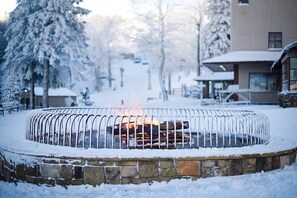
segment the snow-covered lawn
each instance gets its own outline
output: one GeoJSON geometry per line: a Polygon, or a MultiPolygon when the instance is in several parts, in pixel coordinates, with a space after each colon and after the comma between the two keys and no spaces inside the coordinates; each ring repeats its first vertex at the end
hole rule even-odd
{"type": "MultiPolygon", "coordinates": [[[[283,109],[277,106],[259,106],[255,105],[243,106],[199,106],[199,99],[182,98],[178,95],[171,96],[169,102],[164,103],[158,99],[147,102],[148,97],[158,98],[158,83],[155,73],[152,77],[153,90],[147,92],[147,66],[125,62],[124,87],[120,87],[118,79],[114,82],[115,91],[111,89],[106,89],[99,93],[95,93],[91,95],[91,100],[95,102],[97,106],[104,107],[120,107],[122,99],[125,107],[157,107],[180,108],[245,109],[258,111],[268,116],[271,125],[271,138],[269,144],[242,148],[210,149],[211,148],[183,150],[126,150],[122,151],[118,150],[104,149],[99,154],[97,149],[79,149],[45,145],[29,141],[25,139],[25,122],[28,111],[24,111],[0,117],[0,146],[16,152],[57,156],[81,156],[90,157],[94,156],[107,157],[117,157],[121,158],[130,157],[168,157],[191,156],[234,155],[252,153],[257,153],[276,152],[297,147],[297,124],[296,120],[297,114],[297,109],[291,108],[283,109]]],[[[39,186],[21,182],[16,184],[10,183],[0,182],[0,197],[124,197],[226,197],[296,197],[297,193],[297,164],[296,162],[282,170],[277,170],[269,172],[238,176],[201,179],[194,181],[182,179],[168,182],[136,185],[102,185],[95,187],[87,185],[79,186],[70,186],[66,188],[59,186],[50,187],[43,185],[39,186]]],[[[173,77],[173,88],[180,88],[182,83],[191,83],[192,76],[187,76],[181,73],[173,77]]],[[[114,67],[115,76],[119,76],[119,67],[123,65],[123,61],[114,67]]],[[[14,156],[10,156],[12,160],[17,161],[14,156]]]]}

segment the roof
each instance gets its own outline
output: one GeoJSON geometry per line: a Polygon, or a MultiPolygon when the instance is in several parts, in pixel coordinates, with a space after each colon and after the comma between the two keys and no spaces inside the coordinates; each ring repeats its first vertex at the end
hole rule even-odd
{"type": "Polygon", "coordinates": [[[219,81],[234,80],[234,72],[212,72],[214,73],[205,74],[198,77],[193,80],[197,81],[219,81]]]}
{"type": "MultiPolygon", "coordinates": [[[[56,89],[49,89],[49,91],[48,95],[51,96],[77,96],[79,95],[67,88],[58,88],[56,89]]],[[[34,90],[36,96],[42,96],[43,94],[43,88],[41,87],[35,87],[34,90]]]]}
{"type": "Polygon", "coordinates": [[[274,62],[271,67],[270,69],[273,70],[273,69],[281,60],[285,54],[289,51],[294,48],[297,48],[297,40],[293,42],[284,47],[279,56],[274,62]]]}
{"type": "Polygon", "coordinates": [[[235,52],[230,52],[226,54],[203,61],[203,64],[218,64],[231,63],[250,62],[273,62],[278,59],[281,54],[281,51],[233,51],[235,52]]]}
{"type": "Polygon", "coordinates": [[[281,53],[280,49],[279,51],[273,50],[275,51],[235,51],[216,57],[208,59],[203,61],[203,65],[204,65],[211,70],[215,72],[229,71],[233,71],[233,64],[238,63],[248,63],[265,62],[269,62],[273,63],[276,59],[277,60],[281,53]]]}

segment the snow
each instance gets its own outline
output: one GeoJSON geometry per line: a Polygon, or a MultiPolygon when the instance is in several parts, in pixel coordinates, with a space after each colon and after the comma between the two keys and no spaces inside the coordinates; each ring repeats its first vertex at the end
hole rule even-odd
{"type": "Polygon", "coordinates": [[[280,62],[284,55],[290,51],[291,49],[296,48],[297,48],[297,40],[289,44],[283,48],[280,54],[270,68],[270,70],[273,70],[277,63],[278,64],[280,62]]]}
{"type": "MultiPolygon", "coordinates": [[[[11,153],[5,152],[7,159],[13,161],[17,164],[24,160],[33,164],[36,159],[31,155],[68,156],[75,157],[80,156],[91,157],[146,158],[157,157],[218,156],[222,156],[274,152],[295,148],[297,145],[296,133],[297,127],[296,119],[297,115],[297,108],[288,108],[284,109],[274,105],[260,106],[256,105],[222,106],[217,105],[207,106],[199,106],[199,100],[190,98],[181,98],[179,94],[171,95],[168,102],[162,102],[158,96],[160,90],[158,86],[157,74],[153,72],[152,77],[153,90],[147,90],[147,66],[136,64],[127,60],[112,64],[115,78],[114,85],[115,90],[106,88],[101,92],[91,94],[91,100],[101,107],[110,107],[108,106],[120,107],[122,99],[124,102],[125,107],[152,107],[175,108],[199,108],[222,109],[237,109],[252,110],[263,113],[270,119],[271,135],[270,142],[266,145],[259,145],[250,147],[238,148],[227,148],[223,149],[209,148],[174,150],[123,150],[102,149],[99,153],[97,149],[82,149],[47,145],[29,141],[25,139],[25,127],[26,117],[32,112],[28,111],[17,112],[0,117],[1,134],[0,145],[2,149],[11,151],[11,153]],[[124,78],[124,87],[119,86],[119,69],[122,65],[125,69],[124,78]],[[31,154],[25,157],[18,157],[14,153],[31,154]],[[156,99],[147,102],[147,97],[152,97],[156,99]]],[[[87,185],[63,187],[59,186],[49,187],[45,185],[39,186],[21,182],[16,184],[10,183],[0,182],[0,197],[70,197],[120,197],[124,196],[131,197],[192,197],[198,195],[203,197],[294,197],[297,192],[297,162],[292,165],[286,167],[282,170],[277,170],[265,173],[228,177],[200,178],[195,181],[183,179],[178,179],[168,182],[155,182],[151,184],[132,185],[109,185],[105,184],[95,187],[87,185]]],[[[181,73],[172,76],[172,84],[173,88],[180,88],[181,84],[186,83],[194,83],[193,76],[181,73]]]]}
{"type": "MultiPolygon", "coordinates": [[[[64,88],[60,87],[62,88],[50,89],[49,88],[49,92],[48,95],[51,96],[77,96],[79,95],[67,88],[64,88]]],[[[38,96],[42,96],[43,94],[43,88],[41,87],[35,87],[34,90],[35,95],[38,96]]]]}
{"type": "Polygon", "coordinates": [[[233,51],[235,52],[230,52],[226,54],[203,61],[203,64],[223,63],[245,62],[264,62],[269,61],[273,62],[277,60],[280,57],[281,53],[280,51],[233,51]]]}

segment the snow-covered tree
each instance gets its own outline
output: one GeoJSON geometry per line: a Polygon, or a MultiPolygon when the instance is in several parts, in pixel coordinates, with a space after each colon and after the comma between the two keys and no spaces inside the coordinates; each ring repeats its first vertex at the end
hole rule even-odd
{"type": "MultiPolygon", "coordinates": [[[[2,64],[4,61],[5,47],[6,49],[7,43],[7,42],[4,36],[5,31],[6,27],[6,21],[1,21],[0,19],[0,92],[2,93],[2,86],[3,72],[1,68],[2,68],[2,64]]],[[[0,99],[1,101],[1,96],[2,94],[0,95],[0,99]]]]}
{"type": "Polygon", "coordinates": [[[205,45],[203,48],[203,59],[211,58],[219,55],[227,53],[230,49],[230,44],[231,22],[231,5],[230,0],[207,0],[207,11],[206,13],[209,19],[209,21],[205,28],[203,39],[205,45]]]}
{"type": "Polygon", "coordinates": [[[6,28],[6,21],[1,21],[0,19],[0,64],[5,61],[4,60],[5,49],[7,45],[7,42],[4,36],[4,35],[6,28]]]}
{"type": "Polygon", "coordinates": [[[102,80],[103,76],[107,78],[109,88],[112,88],[113,75],[112,72],[112,60],[117,57],[120,52],[119,50],[122,49],[121,42],[124,33],[122,29],[125,22],[121,17],[110,17],[106,16],[94,15],[88,19],[86,26],[87,35],[90,38],[88,42],[89,46],[89,51],[90,57],[94,63],[93,72],[95,84],[95,90],[100,91],[103,85],[102,80]]]}
{"type": "Polygon", "coordinates": [[[158,69],[159,83],[162,91],[163,101],[168,101],[168,92],[165,85],[165,67],[167,59],[166,52],[166,40],[169,32],[172,26],[169,23],[168,18],[168,14],[177,6],[176,1],[168,0],[155,0],[153,1],[132,1],[135,7],[137,7],[136,12],[137,16],[139,20],[138,24],[135,29],[138,45],[142,46],[146,46],[146,48],[155,53],[158,58],[153,64],[156,64],[158,69]]]}
{"type": "Polygon", "coordinates": [[[190,16],[193,21],[196,28],[196,58],[197,63],[196,64],[196,68],[197,76],[200,76],[201,74],[201,31],[203,23],[205,18],[206,8],[206,1],[204,0],[195,0],[189,5],[186,6],[191,6],[186,10],[189,12],[190,16]]]}
{"type": "MultiPolygon", "coordinates": [[[[22,71],[25,67],[20,68],[19,62],[22,65],[27,64],[32,65],[32,61],[36,61],[38,66],[42,66],[43,78],[43,107],[48,107],[48,93],[50,74],[50,70],[54,71],[58,71],[61,69],[65,71],[77,70],[77,68],[72,68],[72,61],[80,62],[82,66],[88,61],[85,53],[87,45],[86,44],[86,38],[84,34],[84,26],[77,16],[80,15],[87,14],[89,11],[78,6],[78,4],[83,0],[18,0],[16,9],[11,14],[8,23],[8,28],[6,32],[6,36],[8,41],[5,58],[6,58],[6,68],[19,67],[18,71],[22,71]]],[[[55,79],[63,81],[64,79],[59,78],[55,79]]]]}

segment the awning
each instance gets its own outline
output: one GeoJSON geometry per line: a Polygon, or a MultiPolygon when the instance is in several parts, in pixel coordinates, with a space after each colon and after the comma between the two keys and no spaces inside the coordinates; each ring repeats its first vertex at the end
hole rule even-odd
{"type": "Polygon", "coordinates": [[[275,61],[280,57],[281,53],[281,51],[233,51],[235,52],[230,52],[226,54],[216,57],[205,60],[201,63],[213,71],[232,71],[233,69],[233,64],[239,63],[243,63],[264,62],[269,62],[273,63],[275,61]]]}
{"type": "Polygon", "coordinates": [[[198,77],[193,80],[197,81],[230,81],[234,80],[234,72],[212,72],[214,73],[205,74],[198,77]]]}

